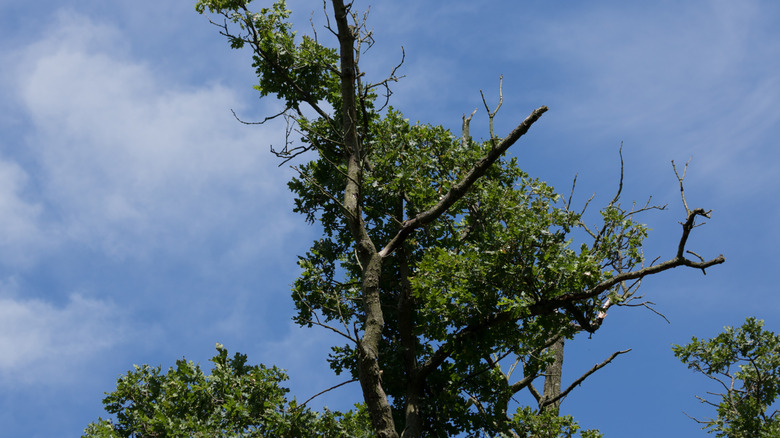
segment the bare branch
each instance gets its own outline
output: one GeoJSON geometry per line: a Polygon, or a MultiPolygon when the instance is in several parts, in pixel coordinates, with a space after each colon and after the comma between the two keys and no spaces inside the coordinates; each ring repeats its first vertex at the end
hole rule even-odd
{"type": "Polygon", "coordinates": [[[577,178],[578,176],[576,173],[573,179],[571,190],[567,201],[565,205],[566,211],[570,211],[572,199],[575,190],[577,178]]]}
{"type": "Polygon", "coordinates": [[[343,332],[338,329],[327,324],[323,323],[319,321],[319,318],[314,312],[315,316],[315,320],[301,320],[301,322],[318,326],[329,330],[351,341],[357,343],[356,339],[348,334],[343,332]]]}
{"type": "Polygon", "coordinates": [[[685,246],[691,231],[695,226],[695,218],[698,216],[702,216],[706,218],[710,218],[711,211],[706,211],[700,208],[692,210],[688,210],[688,216],[686,220],[682,225],[683,227],[683,234],[678,245],[677,258],[682,258],[685,251],[685,246]]]}
{"type": "Polygon", "coordinates": [[[726,258],[722,255],[710,260],[697,262],[687,259],[683,255],[686,243],[693,225],[696,216],[702,216],[709,217],[709,213],[700,208],[690,211],[686,221],[683,225],[683,233],[680,240],[676,257],[659,264],[647,267],[634,271],[622,272],[609,279],[605,280],[586,291],[580,292],[563,294],[549,300],[543,301],[531,306],[533,313],[560,307],[570,302],[594,297],[622,282],[641,278],[680,266],[686,266],[704,270],[711,266],[724,263],[726,258]]]}
{"type": "Polygon", "coordinates": [[[360,379],[350,379],[352,380],[345,381],[322,391],[316,394],[305,401],[301,404],[295,407],[297,409],[302,409],[307,403],[311,401],[315,398],[330,391],[350,383],[356,382],[360,379]]]}
{"type": "Polygon", "coordinates": [[[467,118],[464,113],[463,117],[462,130],[461,145],[464,150],[467,146],[470,138],[469,132],[470,122],[473,116],[477,112],[476,108],[467,118]]]}
{"type": "Polygon", "coordinates": [[[371,89],[376,88],[380,86],[385,88],[385,94],[384,92],[385,101],[378,109],[377,111],[382,111],[389,103],[389,97],[393,94],[388,83],[393,82],[397,82],[401,79],[405,77],[405,75],[397,76],[396,72],[399,70],[405,61],[405,51],[403,46],[401,46],[402,54],[401,60],[392,70],[389,76],[385,79],[379,82],[372,84],[367,85],[365,88],[365,92],[368,93],[371,89]]]}
{"type": "Polygon", "coordinates": [[[690,210],[687,203],[685,196],[683,184],[684,179],[687,172],[687,168],[689,163],[692,157],[685,163],[683,170],[682,177],[678,172],[674,160],[671,161],[673,168],[675,174],[678,180],[680,187],[681,196],[683,204],[686,210],[686,214],[690,215],[690,210]]]}
{"type": "Polygon", "coordinates": [[[537,403],[541,400],[542,396],[538,391],[533,385],[532,383],[528,383],[527,387],[537,402],[537,403]]]}
{"type": "Polygon", "coordinates": [[[494,133],[493,124],[494,118],[498,111],[502,105],[503,101],[503,75],[500,76],[499,98],[499,102],[495,110],[491,111],[487,103],[483,92],[480,90],[481,97],[484,105],[489,117],[489,128],[490,138],[492,143],[495,148],[496,146],[496,140],[497,138],[494,133]]]}
{"type": "Polygon", "coordinates": [[[612,206],[619,201],[622,191],[623,187],[624,173],[624,161],[622,153],[623,143],[622,141],[619,149],[620,165],[620,175],[618,189],[614,197],[608,206],[612,206]]]}
{"type": "Polygon", "coordinates": [[[243,124],[250,125],[261,125],[265,123],[270,120],[272,120],[287,113],[291,108],[287,106],[285,109],[278,113],[271,116],[266,117],[262,120],[257,122],[248,122],[243,120],[238,117],[235,111],[231,108],[231,112],[236,120],[243,124]]]}
{"type": "Polygon", "coordinates": [[[629,304],[625,303],[621,303],[620,306],[631,307],[644,307],[662,318],[670,325],[670,320],[662,313],[652,307],[656,303],[649,301],[644,301],[639,303],[631,303],[629,304]]]}
{"type": "Polygon", "coordinates": [[[614,352],[611,356],[601,363],[595,365],[589,370],[577,379],[568,387],[554,398],[545,401],[542,405],[546,406],[551,405],[567,396],[575,387],[579,385],[588,377],[608,364],[619,355],[629,352],[631,349],[614,352]]]}

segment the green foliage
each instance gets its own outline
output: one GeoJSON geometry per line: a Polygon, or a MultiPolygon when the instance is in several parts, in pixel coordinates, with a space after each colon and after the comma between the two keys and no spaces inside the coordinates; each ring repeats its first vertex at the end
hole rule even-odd
{"type": "Polygon", "coordinates": [[[580,431],[580,426],[576,424],[571,416],[559,416],[551,411],[547,411],[539,412],[528,407],[518,409],[510,424],[513,434],[502,434],[502,437],[541,438],[573,438],[579,430],[581,438],[601,438],[604,436],[597,430],[584,430],[580,431]]]}
{"type": "Polygon", "coordinates": [[[285,1],[278,1],[268,8],[263,8],[258,12],[251,12],[246,7],[251,0],[199,0],[196,5],[196,10],[201,14],[206,11],[220,13],[234,23],[238,24],[242,32],[235,35],[226,33],[232,48],[239,49],[248,44],[253,45],[255,53],[253,65],[260,81],[256,88],[264,96],[272,94],[285,101],[287,108],[297,108],[302,101],[317,102],[323,99],[337,95],[338,83],[335,73],[338,58],[335,50],[324,47],[308,36],[303,36],[301,43],[296,43],[296,33],[292,31],[288,21],[291,11],[287,9],[285,1]]]}
{"type": "Polygon", "coordinates": [[[677,345],[673,346],[674,354],[691,369],[708,376],[720,383],[724,391],[718,404],[704,400],[702,401],[717,407],[717,418],[703,421],[704,428],[720,437],[737,438],[767,438],[780,436],[780,418],[776,417],[777,410],[769,414],[768,409],[776,401],[780,387],[780,336],[763,328],[763,321],[748,317],[746,321],[740,328],[725,327],[725,331],[714,338],[701,340],[693,337],[690,343],[683,346],[677,345]]]}
{"type": "MultiPolygon", "coordinates": [[[[468,339],[469,348],[455,348],[451,355],[453,362],[441,365],[428,379],[429,397],[425,408],[430,420],[430,430],[440,435],[485,429],[495,431],[493,424],[502,419],[501,408],[489,408],[482,415],[469,407],[469,393],[489,404],[510,398],[506,384],[495,374],[485,373],[484,353],[514,354],[525,362],[524,372],[538,375],[552,358],[542,353],[552,334],[573,335],[572,315],[562,312],[538,313],[534,306],[568,292],[586,290],[612,276],[615,265],[625,271],[640,262],[641,245],[646,229],[617,207],[606,209],[602,233],[595,243],[572,248],[573,233],[584,235],[580,216],[566,209],[554,189],[520,171],[516,159],[500,160],[474,188],[440,218],[411,237],[397,254],[385,261],[381,285],[383,301],[396,304],[407,287],[415,306],[415,332],[420,363],[430,359],[439,346],[453,340],[453,334],[478,326],[490,315],[505,314],[506,321],[468,339]]],[[[440,126],[412,124],[393,109],[372,125],[371,135],[365,141],[370,168],[365,174],[363,190],[366,229],[374,241],[389,241],[403,219],[430,208],[491,146],[491,142],[462,141],[440,126]]],[[[319,220],[325,233],[298,262],[303,271],[294,286],[293,295],[300,325],[335,322],[346,332],[364,320],[360,291],[362,269],[355,257],[352,237],[343,221],[340,203],[324,193],[336,193],[344,183],[344,175],[333,171],[330,157],[324,157],[301,166],[302,177],[293,179],[289,185],[296,195],[296,210],[312,221],[319,220]]],[[[385,307],[386,337],[381,354],[385,390],[392,395],[396,412],[403,412],[405,397],[397,306],[385,307]]],[[[354,346],[335,347],[330,358],[332,369],[357,376],[354,346]]],[[[611,288],[598,296],[573,305],[572,311],[593,322],[604,300],[618,292],[611,288]]]]}
{"type": "Polygon", "coordinates": [[[215,364],[210,375],[205,375],[198,364],[181,359],[163,375],[161,367],[138,366],[117,380],[117,388],[103,400],[107,412],[116,416],[116,421],[100,418],[85,429],[85,437],[107,438],[122,437],[322,437],[342,438],[373,436],[365,409],[358,406],[357,410],[344,414],[327,410],[319,415],[293,401],[288,401],[285,396],[289,390],[279,385],[288,377],[276,367],[254,366],[247,365],[247,356],[237,353],[229,359],[227,350],[218,344],[218,354],[209,360],[215,364]]]}

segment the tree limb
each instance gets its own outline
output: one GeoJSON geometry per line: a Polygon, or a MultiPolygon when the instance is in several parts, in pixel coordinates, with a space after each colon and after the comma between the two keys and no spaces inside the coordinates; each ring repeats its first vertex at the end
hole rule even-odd
{"type": "Polygon", "coordinates": [[[538,120],[548,109],[545,105],[535,110],[531,114],[494,148],[488,151],[487,155],[477,162],[461,181],[453,185],[445,195],[440,199],[438,203],[429,209],[420,213],[415,217],[404,222],[402,227],[395,236],[379,253],[380,257],[384,258],[391,254],[413,231],[435,220],[466,194],[468,190],[479,178],[483,176],[493,163],[497,161],[518,139],[528,131],[532,124],[538,120]]]}

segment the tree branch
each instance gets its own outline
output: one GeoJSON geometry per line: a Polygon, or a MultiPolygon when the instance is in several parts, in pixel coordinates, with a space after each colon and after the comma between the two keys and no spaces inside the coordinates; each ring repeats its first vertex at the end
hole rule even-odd
{"type": "Polygon", "coordinates": [[[352,380],[345,381],[324,390],[314,395],[295,408],[300,409],[302,409],[309,402],[315,398],[330,391],[338,388],[347,384],[352,383],[358,381],[358,379],[350,379],[352,380]]]}
{"type": "Polygon", "coordinates": [[[484,157],[474,165],[461,181],[453,185],[447,193],[440,199],[438,203],[429,209],[420,213],[412,219],[405,221],[397,234],[379,253],[382,258],[387,257],[416,229],[434,221],[465,195],[468,190],[479,178],[483,176],[493,163],[499,159],[520,137],[526,133],[533,124],[549,109],[545,105],[534,111],[504,139],[484,157]]]}
{"type": "Polygon", "coordinates": [[[683,233],[680,240],[676,257],[659,264],[632,271],[620,273],[611,278],[604,281],[584,292],[562,294],[551,299],[542,301],[531,306],[532,313],[543,313],[543,309],[559,308],[570,302],[594,297],[620,283],[625,281],[637,279],[681,266],[686,266],[704,270],[711,266],[724,263],[726,259],[722,254],[710,260],[697,262],[685,258],[683,254],[690,232],[694,227],[695,216],[709,217],[709,212],[699,208],[690,211],[686,220],[683,224],[683,233]]]}
{"type": "Polygon", "coordinates": [[[595,365],[589,370],[577,379],[568,387],[557,396],[549,400],[544,401],[541,407],[550,405],[567,396],[575,387],[579,385],[588,377],[611,362],[615,358],[619,355],[629,352],[631,349],[614,352],[611,356],[601,363],[595,365]]]}
{"type": "Polygon", "coordinates": [[[495,110],[491,111],[487,103],[483,92],[481,90],[480,92],[482,99],[484,105],[489,117],[489,128],[490,140],[494,147],[496,146],[496,141],[497,137],[495,136],[493,126],[494,118],[497,113],[501,107],[503,103],[503,75],[500,76],[499,97],[499,102],[495,110]]]}

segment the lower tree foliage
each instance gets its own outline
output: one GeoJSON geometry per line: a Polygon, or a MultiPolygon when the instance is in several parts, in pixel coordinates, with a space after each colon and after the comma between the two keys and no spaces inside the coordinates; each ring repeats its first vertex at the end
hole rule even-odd
{"type": "Polygon", "coordinates": [[[726,327],[724,332],[713,338],[700,340],[694,337],[689,344],[673,346],[673,353],[691,369],[707,376],[718,384],[721,393],[708,393],[720,398],[714,402],[698,396],[701,402],[717,408],[717,418],[695,421],[703,424],[705,429],[719,437],[738,438],[772,438],[780,436],[780,420],[777,416],[777,410],[770,411],[780,392],[780,336],[763,328],[764,322],[753,318],[748,318],[740,328],[726,327]]]}
{"type": "MultiPolygon", "coordinates": [[[[295,196],[295,210],[324,231],[298,262],[303,271],[291,290],[298,325],[323,327],[343,336],[344,344],[334,346],[328,360],[334,371],[360,383],[365,410],[350,414],[292,412],[278,388],[279,371],[260,367],[248,374],[241,360],[232,379],[257,385],[256,399],[236,398],[201,408],[197,385],[189,385],[196,415],[187,425],[218,424],[228,435],[255,432],[270,436],[298,436],[300,419],[310,418],[309,431],[330,420],[351,433],[367,433],[365,414],[376,437],[511,436],[573,436],[579,429],[570,417],[558,417],[559,403],[575,386],[623,352],[615,353],[564,387],[560,373],[564,342],[580,332],[596,333],[610,308],[633,303],[642,279],[680,266],[704,270],[725,260],[720,256],[707,260],[686,249],[690,233],[710,212],[701,208],[689,209],[683,193],[686,214],[674,256],[662,262],[646,262],[641,248],[649,230],[636,217],[644,211],[663,207],[621,205],[622,174],[615,197],[599,211],[597,223],[589,226],[583,218],[590,201],[579,209],[544,182],[525,173],[507,153],[549,109],[545,105],[534,110],[503,138],[493,133],[493,120],[504,99],[500,90],[497,108],[490,109],[483,97],[490,124],[489,138],[477,141],[469,135],[472,116],[464,116],[458,135],[441,126],[411,122],[388,104],[391,84],[399,79],[394,68],[385,79],[373,80],[359,67],[376,35],[366,27],[367,14],[354,10],[354,2],[325,1],[325,30],[333,45],[328,47],[316,32],[298,37],[284,1],[266,2],[257,10],[249,9],[250,0],[198,0],[197,12],[213,14],[215,24],[233,48],[250,48],[261,96],[274,95],[285,105],[280,115],[288,121],[287,144],[273,151],[286,163],[294,160],[298,175],[287,184],[295,196]],[[514,400],[523,391],[534,397],[536,406],[519,406],[514,400]],[[235,400],[253,400],[246,408],[235,400]],[[540,392],[534,384],[546,380],[540,392]]],[[[108,395],[107,408],[118,417],[117,425],[101,420],[94,428],[144,433],[142,427],[190,418],[185,395],[165,402],[127,397],[123,392],[159,380],[159,370],[140,368],[120,382],[119,395],[108,395]]],[[[599,437],[598,431],[581,431],[583,437],[599,437]]]]}
{"type": "Polygon", "coordinates": [[[277,367],[251,366],[246,364],[246,356],[238,353],[229,359],[227,349],[217,344],[218,354],[209,360],[215,364],[210,374],[206,374],[192,361],[180,360],[163,375],[161,367],[137,366],[118,380],[116,390],[108,394],[103,401],[107,412],[116,416],[116,421],[101,418],[87,427],[83,436],[98,438],[131,437],[280,437],[306,437],[357,438],[374,436],[365,409],[359,406],[346,414],[326,410],[319,414],[286,398],[287,389],[279,385],[288,377],[277,367]]]}

